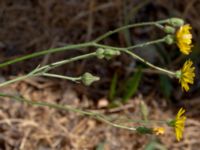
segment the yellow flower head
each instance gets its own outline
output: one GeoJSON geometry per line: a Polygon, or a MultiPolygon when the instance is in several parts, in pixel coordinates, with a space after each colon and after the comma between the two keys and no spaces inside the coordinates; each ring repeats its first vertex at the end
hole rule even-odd
{"type": "Polygon", "coordinates": [[[185,109],[181,108],[178,112],[175,119],[169,122],[169,125],[175,128],[175,132],[177,141],[180,141],[182,138],[185,124],[186,118],[186,116],[182,114],[186,113],[185,112],[185,109]]]}
{"type": "Polygon", "coordinates": [[[193,28],[189,25],[187,24],[182,26],[178,29],[178,30],[176,34],[176,36],[177,44],[180,50],[183,54],[187,55],[191,52],[192,42],[192,35],[190,31],[193,28]]]}
{"type": "Polygon", "coordinates": [[[155,127],[154,126],[153,131],[156,135],[163,135],[165,132],[165,128],[161,127],[155,127]]]}
{"type": "Polygon", "coordinates": [[[189,60],[185,62],[181,70],[176,72],[178,73],[177,75],[179,76],[177,76],[179,79],[180,84],[181,82],[182,89],[184,89],[186,91],[190,90],[189,89],[189,85],[187,84],[193,84],[194,82],[195,72],[194,74],[195,68],[196,67],[192,67],[193,63],[191,60],[189,60]]]}

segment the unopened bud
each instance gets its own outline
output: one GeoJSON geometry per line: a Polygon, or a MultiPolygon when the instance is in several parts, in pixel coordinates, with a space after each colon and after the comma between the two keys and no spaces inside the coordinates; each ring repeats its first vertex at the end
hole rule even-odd
{"type": "Polygon", "coordinates": [[[110,59],[114,56],[116,56],[120,55],[120,51],[111,49],[105,49],[104,55],[106,59],[110,59]]]}
{"type": "Polygon", "coordinates": [[[102,48],[98,48],[96,52],[96,56],[100,59],[103,59],[104,57],[104,53],[106,51],[102,48]]]}
{"type": "Polygon", "coordinates": [[[176,30],[174,29],[176,28],[166,25],[164,28],[165,33],[170,34],[174,34],[176,30]]]}
{"type": "Polygon", "coordinates": [[[85,84],[87,86],[91,85],[93,82],[100,80],[101,79],[97,76],[94,76],[90,73],[84,73],[82,76],[82,80],[83,84],[85,84]]]}
{"type": "Polygon", "coordinates": [[[167,35],[165,38],[165,42],[170,45],[174,43],[175,41],[174,36],[172,35],[167,35]]]}
{"type": "Polygon", "coordinates": [[[184,24],[184,20],[180,18],[172,18],[170,19],[169,20],[169,24],[175,27],[179,27],[183,25],[184,24]]]}
{"type": "Polygon", "coordinates": [[[137,127],[136,130],[138,133],[143,134],[152,134],[153,132],[154,131],[150,128],[144,127],[137,127]]]}
{"type": "Polygon", "coordinates": [[[171,120],[167,122],[167,125],[171,127],[175,127],[176,120],[175,122],[175,120],[171,120]]]}

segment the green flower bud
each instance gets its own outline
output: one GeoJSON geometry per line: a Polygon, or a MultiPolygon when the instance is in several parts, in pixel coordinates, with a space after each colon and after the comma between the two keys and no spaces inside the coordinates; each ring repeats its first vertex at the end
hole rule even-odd
{"type": "Polygon", "coordinates": [[[116,56],[120,55],[120,51],[111,49],[105,49],[104,54],[104,55],[106,59],[110,59],[114,56],[116,56]]]}
{"type": "Polygon", "coordinates": [[[181,70],[177,70],[179,71],[176,71],[175,76],[176,74],[176,78],[180,79],[182,75],[182,74],[181,70]]]}
{"type": "Polygon", "coordinates": [[[96,54],[97,58],[102,59],[104,58],[104,54],[105,50],[102,48],[98,48],[96,52],[96,54]]]}
{"type": "Polygon", "coordinates": [[[82,75],[82,79],[81,79],[84,85],[85,84],[87,86],[91,85],[93,82],[100,80],[101,79],[97,76],[93,76],[93,75],[89,73],[85,73],[82,75]]]}
{"type": "Polygon", "coordinates": [[[180,18],[172,18],[170,19],[169,20],[169,24],[175,27],[179,27],[183,25],[184,24],[184,20],[180,18]]]}
{"type": "Polygon", "coordinates": [[[166,25],[164,28],[164,32],[168,34],[174,34],[176,31],[174,27],[168,26],[166,25]]]}
{"type": "Polygon", "coordinates": [[[167,35],[165,38],[165,42],[170,45],[174,43],[175,41],[174,36],[172,35],[167,35]]]}
{"type": "Polygon", "coordinates": [[[171,127],[175,127],[176,120],[175,122],[175,120],[171,120],[167,122],[167,125],[171,127]]]}
{"type": "Polygon", "coordinates": [[[136,130],[138,133],[143,134],[152,134],[153,132],[154,131],[150,128],[144,127],[137,127],[136,130]]]}
{"type": "Polygon", "coordinates": [[[114,56],[116,56],[120,55],[120,51],[115,49],[108,49],[98,48],[96,52],[96,56],[100,59],[107,58],[105,59],[110,59],[114,56]]]}

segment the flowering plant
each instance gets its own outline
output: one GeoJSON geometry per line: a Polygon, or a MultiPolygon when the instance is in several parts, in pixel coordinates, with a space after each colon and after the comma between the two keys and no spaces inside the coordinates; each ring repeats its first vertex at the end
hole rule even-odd
{"type": "MultiPolygon", "coordinates": [[[[183,91],[189,91],[190,87],[189,85],[194,83],[195,72],[195,68],[191,60],[186,61],[181,69],[176,71],[172,71],[155,65],[149,62],[133,52],[133,49],[159,43],[176,44],[184,55],[189,55],[192,51],[192,35],[190,31],[192,27],[188,24],[184,24],[184,20],[177,18],[173,18],[169,19],[152,22],[146,22],[140,23],[124,26],[108,32],[91,41],[84,43],[64,46],[64,47],[50,49],[38,52],[11,60],[0,64],[0,68],[21,61],[43,55],[57,52],[70,50],[80,48],[92,47],[96,49],[96,51],[71,58],[59,61],[43,66],[37,65],[39,66],[27,74],[14,79],[10,80],[0,83],[0,87],[5,86],[9,84],[29,78],[37,76],[41,76],[57,78],[68,80],[75,82],[81,82],[87,86],[90,86],[92,83],[100,80],[100,78],[87,72],[80,76],[76,77],[72,77],[56,74],[50,73],[48,72],[52,70],[57,67],[76,61],[93,57],[95,57],[98,59],[106,59],[108,60],[115,56],[121,55],[123,53],[127,54],[162,74],[165,74],[173,78],[178,79],[183,91]],[[128,47],[115,47],[107,45],[101,44],[102,40],[113,34],[121,31],[125,29],[136,27],[140,27],[143,26],[153,26],[157,27],[166,33],[164,37],[153,41],[149,41],[144,43],[135,45],[128,47]]],[[[73,108],[70,106],[62,106],[58,104],[53,104],[42,102],[37,102],[29,100],[24,99],[24,98],[7,94],[0,94],[0,96],[8,97],[13,98],[19,101],[34,105],[53,107],[53,108],[67,110],[77,112],[84,115],[91,116],[95,118],[111,125],[115,127],[126,129],[137,132],[142,134],[146,134],[163,135],[165,132],[165,127],[161,126],[147,126],[143,125],[136,127],[131,127],[122,125],[114,122],[108,117],[102,114],[98,114],[93,112],[88,111],[84,111],[77,108],[73,108]]],[[[179,142],[182,139],[185,122],[186,120],[185,111],[182,107],[178,112],[175,119],[168,121],[162,121],[162,123],[166,124],[175,129],[176,138],[179,142]]],[[[154,121],[148,120],[149,123],[154,121]]]]}

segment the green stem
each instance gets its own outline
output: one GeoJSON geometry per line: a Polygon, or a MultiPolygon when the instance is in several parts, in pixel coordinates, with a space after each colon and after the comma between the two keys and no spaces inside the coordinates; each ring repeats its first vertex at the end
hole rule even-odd
{"type": "Polygon", "coordinates": [[[131,127],[125,126],[115,123],[112,122],[102,117],[98,117],[97,120],[98,118],[102,120],[100,121],[104,121],[106,123],[118,128],[126,129],[129,130],[136,131],[136,128],[135,127],[131,127]]]}
{"type": "Polygon", "coordinates": [[[101,44],[95,43],[93,43],[93,46],[97,47],[106,48],[114,49],[119,50],[124,50],[125,49],[132,50],[136,48],[141,48],[142,47],[151,45],[160,43],[165,42],[165,37],[160,39],[159,39],[143,43],[137,44],[133,46],[127,47],[115,47],[101,44]]]}
{"type": "Polygon", "coordinates": [[[129,50],[142,47],[146,46],[160,43],[165,42],[165,38],[161,38],[161,39],[150,41],[145,43],[139,44],[125,48],[129,50]]]}
{"type": "Polygon", "coordinates": [[[170,75],[168,76],[176,77],[176,73],[162,68],[154,65],[147,61],[142,58],[134,53],[128,50],[124,49],[125,50],[120,50],[130,55],[134,58],[141,61],[142,62],[148,66],[161,72],[162,73],[170,75]]]}
{"type": "Polygon", "coordinates": [[[14,100],[18,100],[16,101],[22,102],[33,105],[40,106],[46,106],[50,108],[53,108],[58,109],[71,111],[79,113],[85,115],[91,115],[94,113],[90,112],[84,111],[74,108],[70,106],[64,105],[66,106],[62,105],[56,104],[44,102],[43,101],[39,102],[41,101],[34,101],[28,100],[24,98],[17,96],[10,95],[8,94],[0,93],[0,97],[8,97],[13,99],[14,100]]]}
{"type": "Polygon", "coordinates": [[[83,43],[79,44],[75,44],[69,45],[62,47],[58,48],[54,48],[37,52],[31,54],[16,58],[17,59],[7,61],[3,63],[0,64],[0,68],[25,60],[36,57],[47,54],[63,51],[68,50],[80,48],[83,48],[93,46],[93,43],[97,43],[107,37],[113,34],[126,29],[136,27],[152,25],[156,26],[160,28],[162,28],[161,24],[169,22],[169,19],[165,19],[167,20],[163,20],[152,22],[145,22],[133,24],[124,26],[116,29],[112,31],[110,31],[100,36],[91,42],[83,43]]]}
{"type": "Polygon", "coordinates": [[[83,59],[89,58],[95,56],[96,56],[96,52],[91,52],[93,53],[90,53],[82,55],[75,57],[60,61],[47,65],[44,66],[39,68],[37,71],[40,71],[38,72],[45,70],[45,72],[49,71],[50,70],[65,64],[76,61],[83,59]]]}
{"type": "MultiPolygon", "coordinates": [[[[21,81],[21,80],[27,79],[28,77],[30,77],[30,75],[28,74],[27,75],[21,76],[11,80],[5,81],[6,82],[0,83],[0,87],[2,87],[7,85],[18,81],[21,81]]],[[[33,77],[33,75],[31,75],[31,77],[33,77]]],[[[34,76],[35,76],[35,75],[34,76]]]]}
{"type": "Polygon", "coordinates": [[[7,97],[17,101],[32,105],[39,106],[46,106],[50,108],[53,108],[61,110],[70,111],[78,113],[82,115],[84,115],[92,117],[96,119],[104,122],[115,127],[134,131],[137,129],[133,127],[121,126],[123,125],[116,124],[106,119],[106,117],[104,117],[104,115],[89,111],[84,111],[77,108],[73,108],[73,107],[68,105],[64,105],[49,103],[41,101],[34,101],[28,100],[18,96],[16,96],[5,94],[0,93],[0,97],[7,97]]]}
{"type": "Polygon", "coordinates": [[[81,55],[76,57],[70,58],[66,60],[59,61],[48,65],[45,65],[45,66],[34,69],[33,71],[26,75],[19,77],[16,78],[11,80],[6,81],[0,84],[0,88],[1,87],[12,83],[23,80],[29,77],[38,76],[43,74],[41,73],[44,73],[52,69],[62,65],[65,64],[76,61],[83,59],[93,57],[91,56],[96,56],[96,52],[92,52],[92,53],[81,55]]]}
{"type": "Polygon", "coordinates": [[[41,51],[40,52],[36,52],[31,54],[16,58],[16,59],[8,61],[5,62],[0,64],[0,68],[4,67],[8,65],[9,65],[25,60],[39,56],[52,53],[63,51],[68,50],[82,48],[92,46],[91,42],[86,43],[78,44],[63,46],[65,47],[55,48],[50,49],[41,51]]]}
{"type": "Polygon", "coordinates": [[[132,119],[125,117],[121,117],[118,116],[110,118],[110,121],[121,122],[125,123],[129,122],[132,123],[130,122],[145,124],[156,124],[154,123],[164,124],[162,123],[166,124],[167,121],[165,120],[140,120],[132,119]]]}
{"type": "Polygon", "coordinates": [[[160,28],[160,24],[162,24],[168,22],[168,19],[164,20],[162,20],[154,22],[145,22],[132,24],[123,26],[124,27],[120,27],[114,30],[108,32],[100,36],[93,41],[93,42],[97,43],[101,41],[109,36],[113,34],[124,30],[130,28],[138,27],[143,26],[147,26],[152,25],[157,27],[159,26],[160,28]]]}
{"type": "Polygon", "coordinates": [[[77,81],[81,80],[81,77],[72,77],[60,75],[48,73],[42,73],[43,76],[52,77],[57,78],[64,79],[76,82],[77,81]]]}

